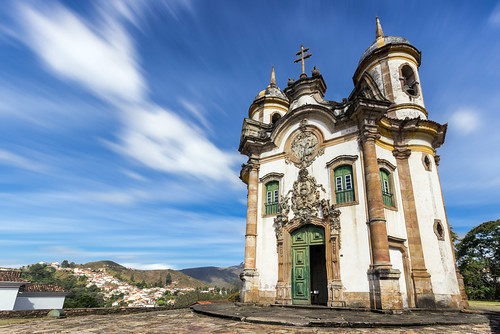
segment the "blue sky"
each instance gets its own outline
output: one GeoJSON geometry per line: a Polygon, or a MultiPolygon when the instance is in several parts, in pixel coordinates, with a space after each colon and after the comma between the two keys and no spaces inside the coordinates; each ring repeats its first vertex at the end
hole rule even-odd
{"type": "Polygon", "coordinates": [[[278,86],[284,88],[289,77],[299,78],[300,66],[293,63],[295,53],[303,43],[314,54],[306,64],[308,73],[316,64],[329,87],[325,98],[338,101],[352,92],[352,78],[361,54],[375,40],[375,14],[380,17],[385,34],[404,36],[422,52],[421,84],[430,119],[449,124],[446,143],[439,151],[442,158],[439,169],[450,223],[460,235],[482,222],[500,218],[500,123],[499,116],[500,96],[500,5],[495,1],[468,2],[404,1],[355,2],[351,1],[106,1],[4,1],[0,22],[0,266],[18,266],[43,261],[61,261],[65,259],[79,263],[108,259],[136,268],[182,268],[211,265],[228,266],[243,261],[246,203],[246,188],[237,177],[244,158],[237,151],[242,122],[255,95],[268,85],[271,66],[275,66],[278,86]]]}

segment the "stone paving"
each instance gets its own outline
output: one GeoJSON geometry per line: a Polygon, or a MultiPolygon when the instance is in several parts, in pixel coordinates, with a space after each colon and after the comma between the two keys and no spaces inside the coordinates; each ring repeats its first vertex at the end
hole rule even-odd
{"type": "Polygon", "coordinates": [[[384,333],[392,334],[399,333],[472,333],[476,334],[489,333],[494,333],[487,318],[483,317],[481,323],[473,323],[449,326],[441,325],[411,327],[371,328],[329,328],[274,325],[253,323],[231,320],[198,314],[189,309],[174,310],[124,315],[94,315],[60,319],[35,319],[28,322],[0,325],[0,333],[111,333],[243,333],[384,333]]]}

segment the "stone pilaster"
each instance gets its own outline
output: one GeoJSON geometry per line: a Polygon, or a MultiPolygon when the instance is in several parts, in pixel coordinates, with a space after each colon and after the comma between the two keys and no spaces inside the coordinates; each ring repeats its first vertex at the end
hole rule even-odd
{"type": "Polygon", "coordinates": [[[258,190],[258,181],[259,165],[257,159],[249,159],[248,163],[242,167],[248,171],[248,189],[247,212],[247,219],[245,239],[245,255],[244,268],[243,272],[240,276],[243,282],[242,293],[242,301],[253,303],[258,302],[258,273],[256,267],[256,249],[257,227],[257,212],[258,190]]]}
{"type": "Polygon", "coordinates": [[[374,124],[366,124],[367,120],[362,127],[361,134],[361,142],[362,146],[366,187],[368,214],[368,220],[370,235],[372,258],[372,265],[368,272],[368,276],[370,281],[370,290],[371,304],[373,308],[382,309],[401,309],[403,306],[399,286],[400,271],[392,268],[390,260],[389,247],[384,210],[380,176],[376,152],[375,140],[380,136],[377,131],[377,126],[374,124]]]}
{"type": "Polygon", "coordinates": [[[431,276],[426,269],[421,240],[418,218],[416,208],[413,188],[408,158],[410,157],[411,151],[404,145],[396,146],[393,154],[397,161],[397,166],[404,212],[411,264],[411,272],[414,288],[416,308],[435,308],[435,298],[433,292],[431,280],[431,276]]]}
{"type": "Polygon", "coordinates": [[[372,261],[373,267],[382,267],[391,268],[385,216],[384,211],[380,176],[376,153],[375,140],[380,136],[377,132],[375,126],[371,127],[365,126],[362,133],[362,144],[366,185],[368,213],[368,221],[370,230],[370,234],[372,255],[372,261]]]}

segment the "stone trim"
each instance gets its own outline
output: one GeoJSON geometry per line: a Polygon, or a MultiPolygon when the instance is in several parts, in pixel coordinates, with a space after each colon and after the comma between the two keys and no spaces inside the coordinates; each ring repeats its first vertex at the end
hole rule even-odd
{"type": "Polygon", "coordinates": [[[426,171],[432,171],[432,161],[430,155],[426,153],[422,152],[422,163],[426,171]]]}
{"type": "Polygon", "coordinates": [[[271,172],[267,174],[259,179],[260,183],[266,184],[267,183],[271,181],[279,181],[283,178],[284,174],[283,173],[271,172]]]}
{"type": "Polygon", "coordinates": [[[337,207],[350,206],[359,204],[359,189],[357,183],[357,178],[356,167],[355,163],[358,158],[358,155],[340,155],[326,163],[326,167],[330,169],[329,176],[330,174],[330,184],[332,203],[337,207]],[[347,165],[351,166],[352,170],[352,178],[355,200],[352,202],[336,204],[336,200],[335,189],[336,191],[334,172],[337,167],[344,166],[342,165],[347,165]]]}
{"type": "Polygon", "coordinates": [[[406,240],[402,239],[396,237],[388,236],[389,242],[389,247],[399,249],[402,253],[402,258],[404,274],[408,301],[408,308],[415,308],[415,299],[414,292],[411,275],[411,272],[408,248],[404,244],[406,240]]]}

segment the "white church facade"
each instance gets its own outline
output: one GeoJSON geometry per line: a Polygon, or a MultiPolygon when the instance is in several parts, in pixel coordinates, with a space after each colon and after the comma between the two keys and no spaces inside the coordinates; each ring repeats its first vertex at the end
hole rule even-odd
{"type": "Polygon", "coordinates": [[[318,69],[314,68],[310,77],[305,74],[304,59],[309,56],[303,46],[297,54],[302,64],[302,74],[297,81],[290,80],[283,92],[276,86],[273,68],[270,85],[257,96],[249,109],[249,117],[244,120],[239,151],[248,157],[248,162],[242,166],[240,177],[248,185],[248,196],[242,298],[244,302],[264,304],[320,304],[332,307],[357,307],[378,309],[427,308],[459,308],[468,307],[461,277],[457,270],[438,172],[439,157],[435,150],[445,142],[446,126],[429,120],[420,85],[419,68],[422,54],[403,37],[385,36],[377,18],[375,41],[363,54],[354,75],[354,89],[348,98],[338,102],[324,100],[326,85],[318,69]]]}

